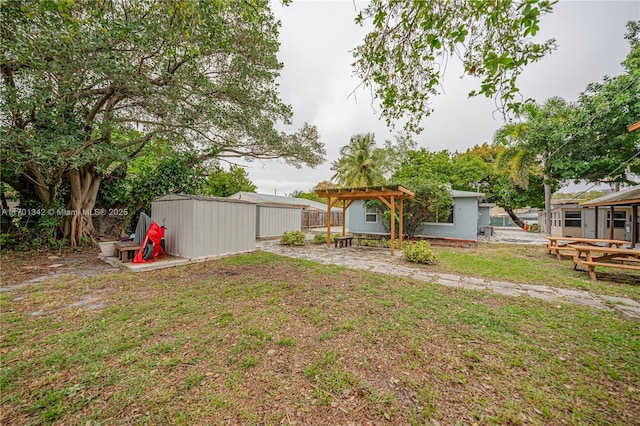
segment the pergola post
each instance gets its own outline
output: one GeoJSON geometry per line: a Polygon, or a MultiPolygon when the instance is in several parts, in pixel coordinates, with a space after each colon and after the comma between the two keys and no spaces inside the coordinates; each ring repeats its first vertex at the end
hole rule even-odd
{"type": "Polygon", "coordinates": [[[399,208],[399,227],[400,231],[399,240],[399,246],[400,250],[402,250],[403,240],[403,233],[404,235],[403,228],[403,201],[404,200],[400,199],[399,208]]]}
{"type": "Polygon", "coordinates": [[[331,241],[331,196],[327,197],[327,230],[326,243],[327,247],[330,247],[331,241]]]}
{"type": "Polygon", "coordinates": [[[390,196],[391,212],[391,255],[394,256],[395,236],[395,200],[393,195],[390,196]]]}
{"type": "Polygon", "coordinates": [[[345,236],[346,234],[346,211],[348,207],[347,203],[343,201],[342,212],[342,236],[345,236]]]}

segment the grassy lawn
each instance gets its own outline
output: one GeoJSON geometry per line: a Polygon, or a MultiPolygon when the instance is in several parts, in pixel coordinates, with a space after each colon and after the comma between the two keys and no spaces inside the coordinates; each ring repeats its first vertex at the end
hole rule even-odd
{"type": "Polygon", "coordinates": [[[549,254],[544,245],[501,244],[479,243],[477,249],[438,247],[433,247],[437,260],[437,265],[427,267],[428,270],[445,273],[450,273],[520,283],[547,285],[553,287],[588,291],[597,294],[620,296],[640,300],[640,273],[611,268],[596,267],[598,281],[594,283],[584,269],[573,270],[573,263],[570,257],[563,257],[561,261],[549,254]]]}
{"type": "MultiPolygon", "coordinates": [[[[86,278],[68,276],[36,283],[0,294],[1,312],[0,374],[1,424],[311,424],[638,424],[640,417],[640,326],[607,311],[566,304],[554,304],[527,298],[507,298],[489,292],[467,291],[412,280],[291,259],[261,252],[142,274],[119,273],[86,278]]],[[[454,249],[437,249],[441,270],[519,281],[541,282],[562,277],[561,269],[535,273],[536,263],[523,262],[523,277],[506,265],[490,270],[478,252],[475,263],[454,249]]],[[[527,258],[527,248],[517,255],[527,258]]]]}

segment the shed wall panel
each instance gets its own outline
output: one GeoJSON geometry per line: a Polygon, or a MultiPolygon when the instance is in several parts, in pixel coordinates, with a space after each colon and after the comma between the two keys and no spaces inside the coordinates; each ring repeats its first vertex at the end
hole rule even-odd
{"type": "Polygon", "coordinates": [[[175,196],[152,202],[152,219],[161,224],[164,217],[167,229],[165,239],[168,254],[190,258],[214,257],[223,255],[255,250],[256,220],[256,205],[247,203],[229,202],[222,199],[203,200],[202,197],[195,199],[190,199],[186,196],[175,196]]]}
{"type": "Polygon", "coordinates": [[[172,201],[161,201],[152,203],[152,219],[162,226],[164,221],[165,229],[165,245],[168,254],[186,257],[191,257],[193,241],[193,231],[192,227],[194,217],[192,203],[187,200],[176,200],[172,201]]]}
{"type": "Polygon", "coordinates": [[[261,238],[280,236],[286,231],[301,231],[302,227],[302,210],[298,208],[290,208],[258,205],[257,208],[257,214],[256,219],[257,223],[256,232],[256,237],[261,238]]]}

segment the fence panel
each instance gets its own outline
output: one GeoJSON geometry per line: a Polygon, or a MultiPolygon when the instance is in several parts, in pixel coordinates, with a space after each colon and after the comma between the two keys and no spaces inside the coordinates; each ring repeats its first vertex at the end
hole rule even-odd
{"type": "MultiPolygon", "coordinates": [[[[327,216],[326,212],[315,210],[303,210],[302,215],[302,228],[318,228],[327,226],[327,216]]],[[[331,226],[341,226],[343,218],[342,217],[342,212],[331,212],[331,226]]]]}

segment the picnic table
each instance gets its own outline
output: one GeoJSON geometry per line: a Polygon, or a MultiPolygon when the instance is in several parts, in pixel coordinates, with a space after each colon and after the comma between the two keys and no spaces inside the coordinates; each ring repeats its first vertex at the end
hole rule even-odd
{"type": "Polygon", "coordinates": [[[582,244],[573,244],[568,245],[579,254],[573,257],[574,271],[578,265],[586,266],[591,279],[597,281],[595,270],[596,266],[640,271],[640,250],[635,249],[612,247],[604,247],[582,244]],[[599,252],[599,256],[593,255],[599,252]],[[584,259],[581,254],[585,255],[584,259]]]}
{"type": "Polygon", "coordinates": [[[620,247],[629,243],[623,240],[605,239],[586,238],[578,237],[551,237],[547,236],[548,241],[547,246],[549,253],[555,252],[558,259],[561,259],[560,254],[561,251],[569,251],[571,255],[575,254],[575,250],[570,246],[577,244],[596,247],[620,247]]]}

